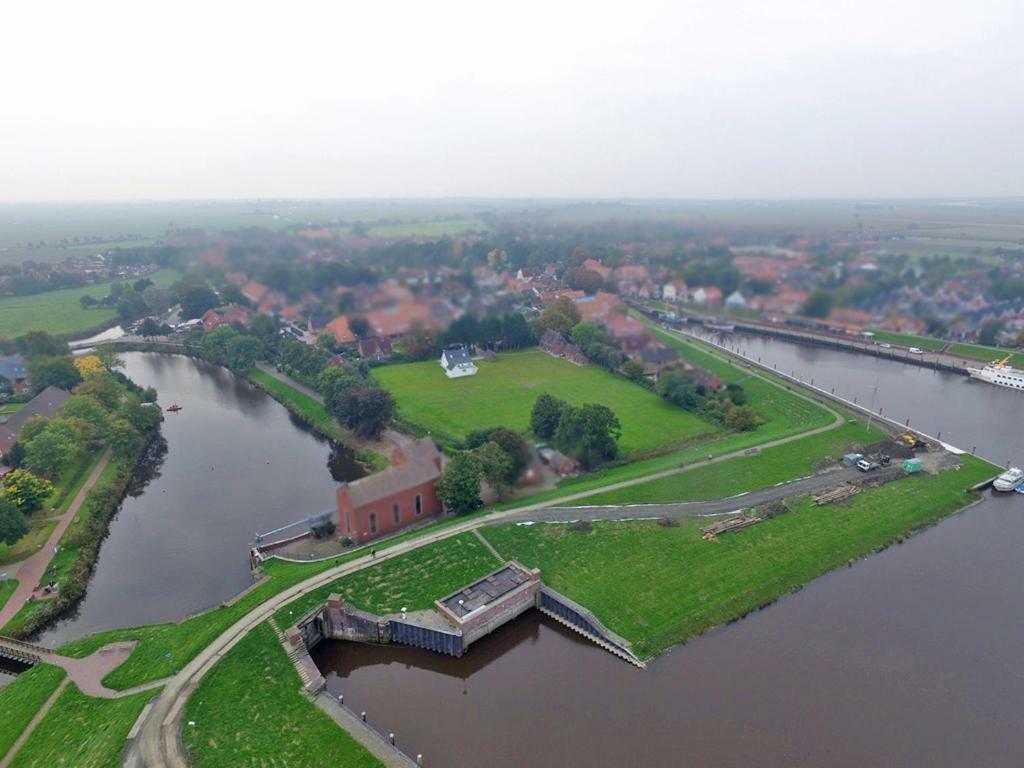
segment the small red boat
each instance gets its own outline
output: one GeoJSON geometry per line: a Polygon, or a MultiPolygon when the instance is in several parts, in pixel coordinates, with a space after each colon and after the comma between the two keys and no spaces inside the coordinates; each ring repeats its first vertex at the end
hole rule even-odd
{"type": "Polygon", "coordinates": [[[177,404],[173,404],[165,409],[170,412],[177,412],[181,411],[183,407],[177,404]]]}

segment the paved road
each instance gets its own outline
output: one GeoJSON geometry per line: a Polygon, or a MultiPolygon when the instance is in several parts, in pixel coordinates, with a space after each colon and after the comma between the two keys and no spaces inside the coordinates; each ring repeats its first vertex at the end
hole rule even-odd
{"type": "Polygon", "coordinates": [[[85,482],[68,507],[66,511],[58,520],[57,525],[44,546],[34,554],[19,564],[17,573],[18,585],[15,591],[0,610],[0,628],[4,627],[19,611],[32,594],[45,573],[55,553],[54,549],[80,509],[88,493],[93,487],[111,459],[111,449],[107,450],[88,476],[85,482]]]}
{"type": "MultiPolygon", "coordinates": [[[[510,510],[496,512],[449,526],[436,532],[396,544],[378,552],[374,561],[367,555],[327,570],[269,599],[233,624],[170,679],[151,707],[144,711],[136,725],[137,736],[127,754],[123,764],[129,768],[187,768],[188,761],[180,740],[185,703],[210,668],[253,629],[295,598],[346,575],[424,546],[491,524],[513,520],[549,508],[554,501],[549,500],[510,510]]],[[[629,487],[745,455],[744,450],[718,456],[711,460],[674,468],[642,477],[615,483],[565,496],[555,500],[561,503],[583,499],[597,494],[629,487]]],[[[844,417],[829,407],[798,392],[790,392],[826,408],[835,417],[831,424],[806,432],[761,444],[760,449],[780,445],[837,428],[846,422],[844,417]]],[[[294,387],[294,382],[273,369],[264,370],[270,375],[294,387]]],[[[782,389],[775,380],[751,373],[782,389]]]]}
{"type": "MultiPolygon", "coordinates": [[[[554,507],[528,512],[511,512],[502,522],[538,521],[549,522],[589,521],[691,516],[698,517],[733,513],[742,509],[754,507],[789,498],[820,493],[830,488],[849,482],[864,480],[866,475],[855,468],[844,468],[837,471],[831,471],[717,500],[650,504],[629,504],[592,506],[554,507]]],[[[889,467],[877,472],[873,477],[894,477],[901,473],[897,467],[889,467]]]]}

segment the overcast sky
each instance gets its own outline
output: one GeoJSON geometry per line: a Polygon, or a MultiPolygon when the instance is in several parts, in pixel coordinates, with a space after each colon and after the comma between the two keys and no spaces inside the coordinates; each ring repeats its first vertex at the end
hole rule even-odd
{"type": "Polygon", "coordinates": [[[730,198],[1024,195],[1024,4],[1019,0],[772,0],[581,2],[278,2],[76,0],[72,2],[12,2],[5,6],[0,54],[0,200],[301,197],[545,196],[730,198]]]}

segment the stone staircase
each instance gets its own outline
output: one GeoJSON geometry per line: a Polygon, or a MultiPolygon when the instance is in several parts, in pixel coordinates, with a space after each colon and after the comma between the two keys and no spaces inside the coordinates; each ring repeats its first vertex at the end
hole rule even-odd
{"type": "Polygon", "coordinates": [[[306,691],[314,695],[324,687],[326,682],[315,665],[304,643],[296,647],[290,643],[274,617],[270,617],[268,622],[295,668],[306,691]]]}

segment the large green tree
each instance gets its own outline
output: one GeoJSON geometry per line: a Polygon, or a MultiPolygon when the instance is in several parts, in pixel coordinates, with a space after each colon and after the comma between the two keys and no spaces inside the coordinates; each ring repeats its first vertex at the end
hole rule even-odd
{"type": "Polygon", "coordinates": [[[621,426],[616,416],[608,407],[598,404],[586,404],[579,408],[569,407],[563,412],[554,438],[555,445],[561,450],[579,461],[585,468],[590,469],[615,458],[618,452],[618,442],[621,432],[621,426]]]}
{"type": "Polygon", "coordinates": [[[33,386],[38,389],[42,389],[48,386],[52,386],[67,390],[70,390],[82,381],[81,376],[74,364],[73,358],[69,356],[53,357],[37,357],[30,361],[29,367],[33,386]]]}
{"type": "Polygon", "coordinates": [[[0,495],[0,542],[12,545],[18,541],[30,530],[24,515],[12,501],[0,495]]]}
{"type": "Polygon", "coordinates": [[[457,454],[450,460],[436,483],[438,495],[448,511],[457,514],[466,514],[480,506],[480,486],[483,475],[483,468],[479,459],[471,453],[462,452],[457,454]]]}
{"type": "Polygon", "coordinates": [[[511,457],[497,443],[488,441],[474,451],[474,454],[480,463],[483,477],[500,497],[504,497],[515,484],[518,479],[515,463],[511,457]]]}
{"type": "Polygon", "coordinates": [[[548,439],[554,436],[563,412],[569,406],[565,402],[547,393],[542,393],[536,400],[531,412],[530,429],[539,438],[548,439]]]}
{"type": "Polygon", "coordinates": [[[52,418],[41,432],[25,444],[24,466],[33,471],[51,477],[56,477],[74,461],[84,448],[84,440],[81,430],[67,419],[52,418]]]}

